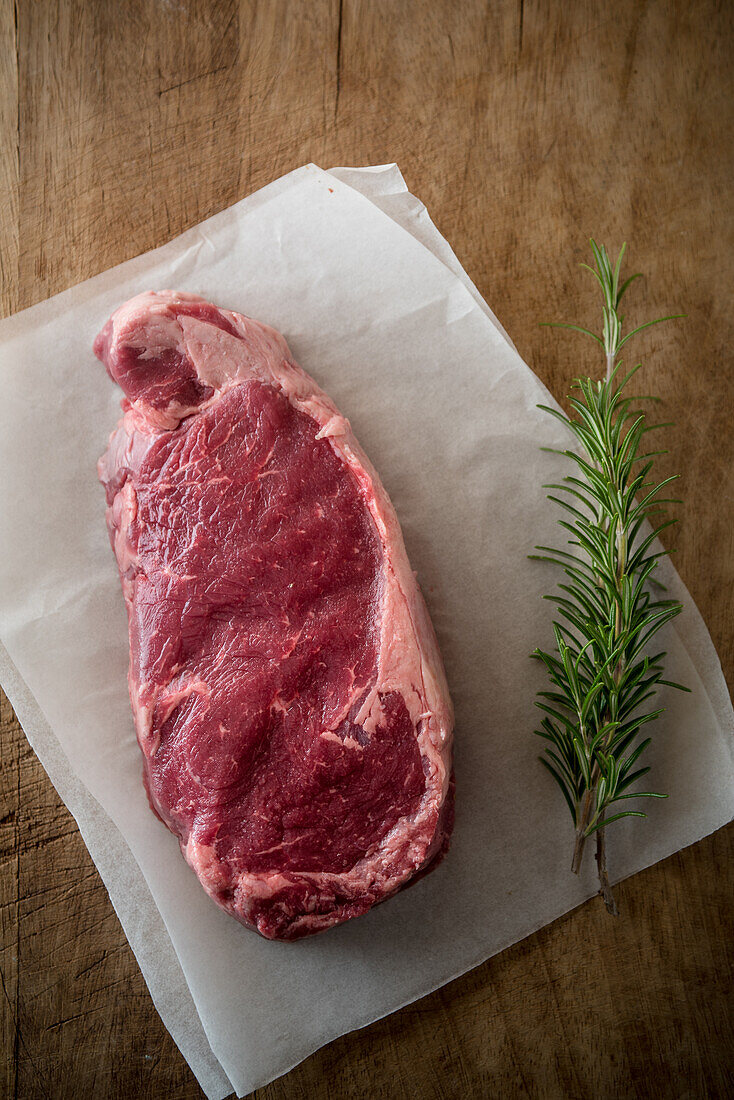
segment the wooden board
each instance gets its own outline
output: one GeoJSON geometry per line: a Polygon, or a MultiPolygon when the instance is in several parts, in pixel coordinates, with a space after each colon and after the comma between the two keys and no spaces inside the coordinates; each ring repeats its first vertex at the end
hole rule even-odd
{"type": "MultiPolygon", "coordinates": [[[[734,118],[734,8],[708,0],[549,3],[440,0],[310,0],[304,3],[171,0],[8,0],[0,9],[0,270],[3,313],[18,310],[168,239],[307,160],[327,166],[396,161],[535,371],[561,399],[574,375],[593,366],[583,339],[537,327],[544,317],[595,320],[596,294],[577,268],[590,234],[616,248],[627,238],[633,264],[647,274],[629,297],[632,318],[686,311],[687,321],[651,331],[638,346],[646,361],[643,388],[662,395],[666,429],[661,474],[683,471],[677,565],[711,630],[730,685],[734,682],[734,461],[732,349],[734,118]]],[[[355,1035],[342,1038],[257,1095],[263,1098],[644,1097],[723,1097],[734,1090],[732,1018],[732,826],[620,886],[621,919],[613,921],[594,900],[432,996],[355,1035]]],[[[191,1098],[201,1093],[159,1019],[85,846],[3,699],[0,834],[2,922],[2,1096],[191,1098]]]]}

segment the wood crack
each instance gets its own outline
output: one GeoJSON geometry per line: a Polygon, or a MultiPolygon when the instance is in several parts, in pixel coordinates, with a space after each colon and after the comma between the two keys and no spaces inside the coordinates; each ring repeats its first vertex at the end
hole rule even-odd
{"type": "Polygon", "coordinates": [[[160,90],[158,94],[160,97],[167,93],[185,86],[189,84],[224,71],[228,69],[230,65],[222,65],[204,73],[198,74],[192,77],[160,90]]]}
{"type": "Polygon", "coordinates": [[[88,1013],[84,1012],[81,1012],[64,1018],[49,1026],[44,1029],[47,1033],[53,1031],[72,1021],[83,1018],[88,1013]]]}
{"type": "Polygon", "coordinates": [[[336,123],[338,111],[340,94],[341,76],[342,42],[343,14],[343,0],[339,0],[338,22],[337,35],[336,70],[336,85],[334,109],[334,122],[336,123]]]}

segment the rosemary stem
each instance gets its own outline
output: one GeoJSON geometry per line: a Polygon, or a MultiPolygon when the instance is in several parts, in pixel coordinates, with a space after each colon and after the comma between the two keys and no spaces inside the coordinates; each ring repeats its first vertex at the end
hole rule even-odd
{"type": "MultiPolygon", "coordinates": [[[[597,790],[600,777],[599,764],[595,762],[590,776],[591,782],[584,796],[580,818],[577,825],[572,863],[572,872],[579,874],[585,848],[586,836],[597,800],[597,790]]],[[[616,915],[618,912],[609,882],[606,861],[605,827],[596,830],[596,858],[601,892],[608,911],[616,915]]],[[[627,539],[620,519],[616,540],[616,566],[615,573],[617,593],[621,597],[623,579],[627,566],[627,539]]],[[[613,645],[617,643],[622,631],[621,598],[617,601],[615,611],[613,645]]],[[[606,353],[606,383],[610,383],[616,358],[616,348],[606,353]]],[[[615,668],[613,674],[614,681],[618,685],[622,671],[621,660],[615,668]]],[[[621,490],[622,486],[616,485],[617,491],[621,490]]],[[[600,817],[600,821],[604,820],[603,812],[600,817]]],[[[606,740],[603,747],[607,748],[606,740]]]]}
{"type": "Polygon", "coordinates": [[[596,858],[600,888],[600,892],[610,915],[618,916],[619,912],[609,881],[606,860],[606,845],[605,828],[600,828],[596,834],[596,858]]]}
{"type": "MultiPolygon", "coordinates": [[[[621,516],[616,537],[616,575],[618,599],[615,610],[614,643],[616,647],[622,632],[622,619],[621,602],[623,587],[623,580],[627,572],[628,562],[628,542],[621,516]]],[[[606,859],[606,830],[603,825],[596,831],[596,858],[600,890],[608,912],[612,915],[618,915],[618,910],[609,881],[606,859]]],[[[618,689],[624,668],[624,659],[620,658],[613,671],[614,684],[618,689]]],[[[614,364],[615,355],[607,355],[606,379],[609,383],[614,364]]],[[[604,751],[608,749],[608,742],[611,736],[611,731],[604,743],[604,751]]],[[[617,491],[621,496],[623,485],[616,485],[617,491]]],[[[602,810],[599,820],[603,823],[605,815],[602,810]]],[[[595,801],[598,776],[594,785],[595,801]]],[[[607,715],[608,720],[612,715],[607,715]]]]}
{"type": "MultiPolygon", "coordinates": [[[[578,874],[581,864],[586,838],[585,834],[591,819],[591,811],[597,800],[597,791],[600,775],[598,764],[596,762],[591,776],[592,782],[584,800],[584,810],[577,828],[572,869],[578,874]]],[[[613,644],[617,643],[622,631],[621,598],[623,579],[627,569],[627,541],[622,521],[620,516],[616,539],[616,568],[615,572],[617,593],[620,598],[616,603],[615,614],[613,644]]],[[[605,827],[596,830],[596,859],[601,893],[610,914],[619,915],[608,877],[606,858],[606,848],[605,827]]],[[[607,351],[605,376],[607,385],[611,381],[616,359],[616,347],[607,351]]],[[[619,684],[623,668],[621,659],[614,668],[613,677],[615,684],[619,684]]],[[[622,486],[616,485],[617,492],[621,492],[622,486]]],[[[603,811],[598,820],[604,821],[603,811]]],[[[603,746],[606,751],[608,736],[603,746]]]]}
{"type": "Polygon", "coordinates": [[[591,781],[590,785],[586,791],[582,803],[582,810],[576,830],[574,850],[571,868],[574,874],[579,874],[582,861],[587,837],[586,832],[592,820],[594,807],[596,803],[597,790],[600,774],[598,763],[594,762],[590,777],[591,781]]]}
{"type": "MultiPolygon", "coordinates": [[[[579,875],[584,851],[586,838],[585,831],[588,824],[588,816],[584,810],[584,815],[576,828],[575,841],[571,869],[573,873],[579,875]]],[[[591,791],[587,791],[585,798],[585,803],[590,802],[591,791]]]]}

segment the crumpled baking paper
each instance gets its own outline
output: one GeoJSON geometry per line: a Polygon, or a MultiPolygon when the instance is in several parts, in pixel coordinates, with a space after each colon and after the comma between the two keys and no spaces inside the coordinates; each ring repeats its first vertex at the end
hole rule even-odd
{"type": "MultiPolygon", "coordinates": [[[[0,678],[39,757],[77,821],[115,907],[162,1018],[209,1098],[245,1094],[283,1073],[326,1042],[421,997],[577,905],[596,891],[592,859],[579,880],[568,871],[573,826],[558,791],[538,764],[533,699],[544,674],[527,656],[537,644],[551,645],[549,607],[540,598],[556,580],[547,567],[526,557],[536,543],[557,539],[556,516],[540,485],[559,476],[559,460],[538,446],[567,444],[562,427],[535,406],[553,399],[527,367],[394,166],[326,171],[309,164],[163,246],[0,323],[0,678]],[[166,288],[187,290],[267,322],[284,333],[296,358],[347,414],[395,504],[439,637],[456,710],[457,817],[451,853],[435,873],[362,918],[298,944],[269,943],[240,926],[210,902],[179,854],[177,842],[148,810],[127,697],[127,628],[116,566],[109,548],[95,464],[119,415],[120,394],[90,353],[93,337],[112,311],[135,292],[166,288]]],[[[622,878],[695,841],[730,820],[734,811],[731,704],[710,637],[684,586],[666,560],[662,577],[686,610],[666,631],[669,677],[693,687],[692,695],[663,692],[669,710],[657,724],[648,757],[655,786],[671,798],[647,802],[648,821],[620,821],[609,833],[614,877],[622,878]]]]}

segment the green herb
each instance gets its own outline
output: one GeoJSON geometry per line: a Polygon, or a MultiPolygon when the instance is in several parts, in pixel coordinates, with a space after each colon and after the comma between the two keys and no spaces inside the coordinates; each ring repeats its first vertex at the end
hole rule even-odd
{"type": "Polygon", "coordinates": [[[658,522],[665,505],[681,502],[660,495],[674,477],[656,483],[651,477],[654,457],[663,451],[642,451],[651,430],[668,425],[649,424],[644,412],[634,409],[635,402],[657,399],[626,397],[626,388],[640,363],[620,380],[620,351],[635,334],[672,316],[643,324],[624,336],[620,302],[637,274],[619,284],[624,245],[613,268],[606,250],[590,241],[596,267],[583,266],[593,273],[603,293],[603,330],[600,336],[579,325],[557,324],[587,334],[601,345],[606,359],[605,379],[576,378],[573,388],[579,393],[569,398],[573,417],[540,405],[573,432],[577,448],[557,452],[573,463],[574,471],[559,484],[548,485],[550,499],[565,511],[559,523],[568,535],[567,550],[540,546],[533,558],[554,563],[566,574],[556,594],[544,597],[556,605],[558,618],[553,624],[557,649],[551,654],[538,649],[532,654],[546,666],[553,690],[541,691],[536,705],[545,713],[537,734],[549,743],[540,759],[560,788],[573,818],[576,834],[571,870],[579,872],[587,838],[595,834],[600,891],[610,912],[618,913],[607,873],[605,836],[608,825],[624,817],[647,816],[639,810],[625,808],[633,798],[667,797],[652,791],[631,789],[651,768],[638,765],[651,738],[640,739],[641,731],[663,712],[650,704],[660,684],[688,690],[663,678],[665,652],[650,652],[650,644],[659,630],[683,609],[678,601],[662,598],[664,588],[653,577],[659,560],[666,552],[655,549],[656,535],[677,521],[658,522]]]}

